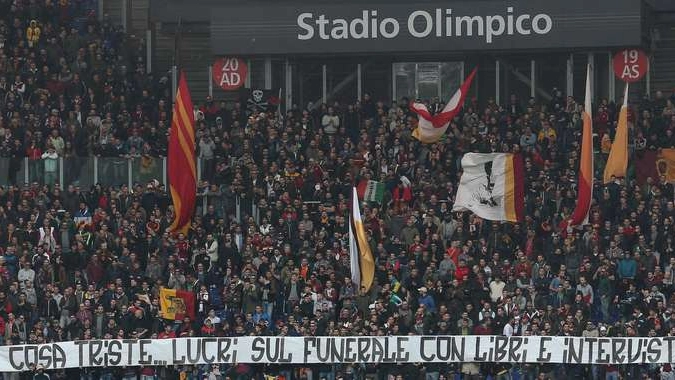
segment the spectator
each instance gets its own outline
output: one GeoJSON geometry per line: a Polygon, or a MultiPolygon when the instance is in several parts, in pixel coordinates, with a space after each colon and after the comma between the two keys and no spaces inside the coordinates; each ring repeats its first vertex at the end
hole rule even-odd
{"type": "MultiPolygon", "coordinates": [[[[19,2],[4,15],[6,65],[0,65],[0,107],[2,118],[0,157],[14,162],[13,179],[21,181],[21,161],[28,157],[28,184],[13,183],[0,191],[0,331],[6,344],[29,343],[33,332],[50,341],[73,339],[267,335],[297,336],[332,335],[478,334],[610,336],[633,324],[640,335],[672,335],[675,264],[673,185],[659,176],[641,181],[631,177],[595,187],[589,227],[562,232],[556,227],[575,206],[581,117],[575,99],[555,89],[551,103],[521,103],[515,95],[502,105],[489,98],[469,101],[440,142],[424,146],[410,136],[416,122],[407,101],[379,102],[373,92],[350,104],[333,102],[308,109],[290,104],[282,106],[283,120],[276,109],[247,111],[240,102],[219,103],[210,97],[199,107],[196,142],[202,167],[199,205],[189,232],[175,236],[167,231],[173,217],[171,197],[159,174],[171,123],[170,86],[166,77],[145,75],[145,56],[130,47],[136,42],[109,23],[87,17],[85,2],[19,2]],[[460,158],[469,151],[521,153],[525,162],[526,220],[519,224],[497,224],[468,213],[451,212],[461,171],[460,158]],[[356,288],[350,279],[348,238],[350,190],[364,179],[383,182],[383,201],[363,203],[363,221],[376,262],[376,282],[369,293],[356,288]],[[193,292],[197,298],[196,319],[166,320],[157,307],[159,287],[193,292]],[[97,156],[99,184],[88,183],[92,157],[97,156]],[[128,187],[130,159],[134,183],[128,187]]],[[[632,107],[631,168],[654,149],[673,147],[672,101],[662,94],[632,107]]],[[[515,374],[571,376],[572,369],[538,365],[491,368],[473,363],[440,363],[425,369],[382,365],[365,367],[369,376],[397,378],[470,376],[515,374]]],[[[179,373],[226,377],[232,366],[204,368],[139,368],[82,370],[78,375],[177,378],[179,373]]],[[[599,141],[608,140],[616,122],[616,105],[600,103],[594,110],[599,141]]],[[[634,376],[623,366],[588,367],[577,377],[634,376]]],[[[338,364],[335,369],[316,366],[316,373],[362,376],[361,370],[338,364]]],[[[638,372],[655,376],[656,369],[636,365],[638,372]]],[[[430,99],[429,109],[442,109],[442,99],[430,99]]],[[[262,369],[248,368],[246,377],[260,376],[262,369]]],[[[299,369],[284,367],[279,372],[295,376],[299,369]]],[[[598,170],[607,156],[600,151],[598,170]]]]}
{"type": "Polygon", "coordinates": [[[44,163],[44,183],[51,186],[55,184],[58,174],[58,155],[54,146],[49,145],[46,152],[42,154],[41,157],[44,163]]]}

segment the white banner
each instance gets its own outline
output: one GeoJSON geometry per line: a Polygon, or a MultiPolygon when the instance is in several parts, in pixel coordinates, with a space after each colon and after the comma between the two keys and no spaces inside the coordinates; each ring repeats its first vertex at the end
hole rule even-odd
{"type": "Polygon", "coordinates": [[[299,364],[328,363],[489,362],[592,364],[675,363],[673,349],[675,337],[603,338],[563,337],[445,336],[331,337],[247,337],[105,340],[74,341],[37,345],[0,346],[0,372],[15,372],[28,369],[31,364],[42,364],[47,369],[56,369],[81,367],[156,366],[222,363],[278,363],[299,364]]]}
{"type": "Polygon", "coordinates": [[[512,155],[501,153],[466,153],[461,161],[463,171],[458,188],[454,205],[452,211],[471,211],[483,219],[503,221],[509,220],[507,208],[513,208],[513,174],[512,165],[507,164],[512,161],[512,155]]]}

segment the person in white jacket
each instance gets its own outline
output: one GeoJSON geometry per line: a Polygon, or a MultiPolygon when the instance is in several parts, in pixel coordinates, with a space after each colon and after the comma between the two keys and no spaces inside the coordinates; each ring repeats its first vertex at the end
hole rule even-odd
{"type": "Polygon", "coordinates": [[[322,125],[324,129],[327,134],[334,134],[338,131],[340,124],[340,119],[335,113],[334,109],[331,107],[328,108],[328,113],[322,117],[322,125]]]}
{"type": "Polygon", "coordinates": [[[45,184],[52,185],[56,182],[57,177],[58,173],[58,155],[53,147],[50,146],[47,151],[43,153],[41,157],[44,163],[44,178],[45,184]]]}
{"type": "Polygon", "coordinates": [[[48,219],[44,219],[43,226],[38,229],[39,237],[38,246],[44,247],[48,254],[51,255],[54,251],[57,245],[55,235],[55,229],[50,223],[48,219]]]}
{"type": "Polygon", "coordinates": [[[18,272],[17,278],[21,289],[24,290],[26,286],[26,283],[30,281],[32,284],[34,281],[36,276],[35,272],[32,268],[30,262],[25,262],[22,267],[18,272]]]}
{"type": "Polygon", "coordinates": [[[217,263],[219,258],[218,253],[219,246],[217,240],[215,239],[214,238],[212,234],[208,234],[207,237],[207,241],[205,242],[205,246],[206,252],[209,257],[212,264],[213,264],[217,263]]]}
{"type": "Polygon", "coordinates": [[[492,301],[492,302],[496,302],[503,297],[503,291],[506,285],[502,280],[500,275],[495,275],[495,277],[493,281],[489,284],[490,293],[490,297],[492,301]]]}

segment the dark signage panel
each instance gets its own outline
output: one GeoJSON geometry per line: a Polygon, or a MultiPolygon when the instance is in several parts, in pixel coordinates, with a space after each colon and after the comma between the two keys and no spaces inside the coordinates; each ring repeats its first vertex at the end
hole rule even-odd
{"type": "Polygon", "coordinates": [[[229,6],[225,9],[213,9],[211,15],[211,45],[214,54],[353,53],[415,51],[501,50],[510,49],[599,47],[639,45],[641,36],[641,3],[635,0],[576,0],[554,1],[520,0],[516,1],[450,1],[412,2],[408,4],[359,3],[324,4],[320,3],[288,5],[229,6]]]}

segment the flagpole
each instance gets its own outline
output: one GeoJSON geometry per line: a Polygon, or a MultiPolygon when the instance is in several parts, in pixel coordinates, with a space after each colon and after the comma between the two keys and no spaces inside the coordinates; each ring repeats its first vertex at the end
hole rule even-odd
{"type": "MultiPolygon", "coordinates": [[[[277,108],[278,116],[279,121],[278,121],[280,129],[282,129],[285,127],[284,124],[284,118],[282,113],[281,110],[282,92],[282,88],[280,86],[278,93],[278,104],[277,108]]],[[[288,112],[287,108],[289,107],[286,104],[286,113],[288,112]]]]}
{"type": "Polygon", "coordinates": [[[179,16],[177,21],[175,33],[174,44],[173,64],[171,70],[171,74],[172,92],[171,96],[172,102],[172,106],[175,105],[176,94],[178,87],[178,82],[181,63],[180,60],[180,55],[182,35],[182,18],[183,17],[179,16]]]}
{"type": "Polygon", "coordinates": [[[178,16],[177,24],[175,32],[174,47],[173,66],[180,68],[181,64],[180,56],[180,52],[182,43],[182,16],[178,16]]]}

